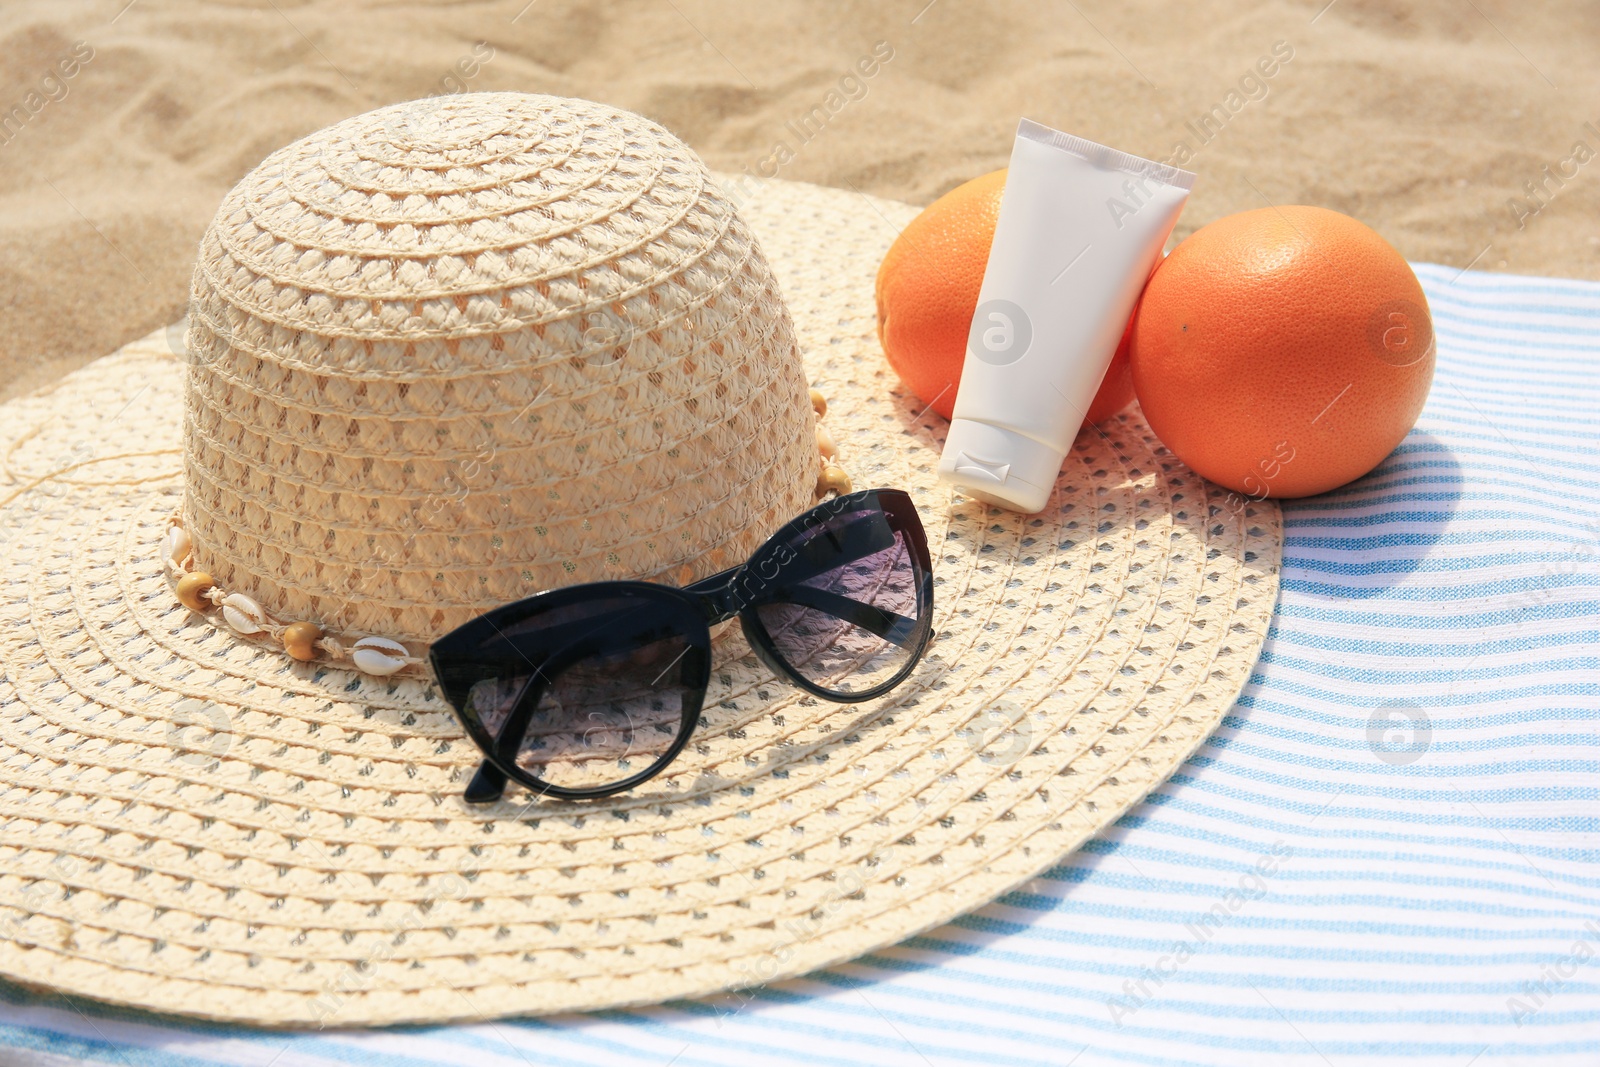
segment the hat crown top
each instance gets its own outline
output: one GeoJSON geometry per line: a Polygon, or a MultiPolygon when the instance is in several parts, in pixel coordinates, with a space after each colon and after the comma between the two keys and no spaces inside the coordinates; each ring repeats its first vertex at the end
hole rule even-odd
{"type": "Polygon", "coordinates": [[[480,93],[396,105],[346,120],[273,153],[229,194],[202,242],[191,297],[185,510],[197,560],[225,586],[255,595],[275,614],[426,641],[484,609],[556,585],[607,578],[693,579],[734,562],[810,502],[816,464],[810,407],[791,325],[762,252],[695,154],[655,122],[598,103],[524,94],[480,93]]]}

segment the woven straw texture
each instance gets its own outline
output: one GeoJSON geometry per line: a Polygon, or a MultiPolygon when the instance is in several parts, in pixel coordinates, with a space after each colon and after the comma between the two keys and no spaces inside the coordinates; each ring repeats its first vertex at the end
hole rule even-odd
{"type": "Polygon", "coordinates": [[[427,642],[487,609],[557,585],[612,578],[695,580],[742,561],[779,526],[811,504],[818,471],[812,414],[791,323],[766,262],[745,227],[692,151],[655,123],[600,103],[500,92],[411,102],[348,119],[273,153],[228,195],[203,240],[191,290],[184,519],[194,541],[195,567],[284,620],[313,620],[327,629],[427,642]]]}
{"type": "Polygon", "coordinates": [[[0,518],[0,975],[101,1000],[260,1025],[361,1025],[578,1010],[699,995],[788,977],[893,943],[989,901],[1056,862],[1168,777],[1219,721],[1246,681],[1269,627],[1281,552],[1280,514],[1272,502],[1235,505],[1165,452],[1133,410],[1079,437],[1044,513],[1023,517],[956,497],[934,477],[944,423],[899,389],[875,342],[872,285],[876,264],[915,209],[833,190],[772,181],[738,206],[769,258],[792,314],[807,373],[831,399],[828,421],[857,484],[905,487],[917,502],[935,551],[937,638],[917,672],[894,694],[854,707],[819,702],[773,679],[752,655],[736,654],[715,673],[702,728],[670,771],[630,794],[587,804],[533,801],[520,792],[484,809],[459,799],[478,757],[430,683],[299,663],[238,639],[175,604],[156,549],[183,490],[183,362],[170,332],[129,346],[42,392],[7,404],[0,422],[8,484],[0,518]]]}

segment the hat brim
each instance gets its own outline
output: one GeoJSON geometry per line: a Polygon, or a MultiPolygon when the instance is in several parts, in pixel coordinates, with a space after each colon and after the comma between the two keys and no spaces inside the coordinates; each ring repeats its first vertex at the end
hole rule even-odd
{"type": "Polygon", "coordinates": [[[1134,409],[1080,434],[1044,512],[1026,517],[961,498],[933,476],[946,423],[901,389],[877,345],[871,289],[877,263],[914,208],[840,191],[774,180],[740,206],[783,285],[811,378],[830,399],[828,422],[856,485],[905,488],[916,500],[935,553],[937,639],[916,674],[892,694],[860,705],[829,705],[783,685],[747,656],[717,672],[701,731],[668,773],[625,796],[563,804],[516,794],[483,809],[460,799],[478,757],[432,685],[299,663],[238,640],[175,604],[157,557],[166,519],[180,496],[183,364],[164,330],[4,407],[0,427],[6,453],[0,614],[0,977],[144,1009],[268,1026],[416,1023],[593,1009],[703,995],[795,976],[902,940],[988,902],[1058,861],[1164,781],[1214,728],[1245,684],[1267,633],[1278,586],[1282,520],[1272,501],[1233,503],[1163,450],[1134,409]]]}

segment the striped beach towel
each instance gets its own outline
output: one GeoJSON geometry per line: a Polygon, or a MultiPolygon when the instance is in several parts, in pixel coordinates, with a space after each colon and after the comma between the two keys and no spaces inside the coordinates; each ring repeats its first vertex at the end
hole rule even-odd
{"type": "Polygon", "coordinates": [[[1600,284],[1418,268],[1435,316],[1440,369],[1419,426],[1377,471],[1344,491],[1288,505],[1280,606],[1257,670],[1219,731],[1172,779],[1101,838],[1017,892],[948,926],[848,965],[746,995],[595,1015],[380,1033],[272,1034],[167,1021],[0,987],[0,1065],[122,1064],[131,1067],[511,1067],[645,1063],[672,1067],[1172,1064],[1287,1067],[1395,1063],[1464,1067],[1600,1064],[1600,433],[1600,284]]]}

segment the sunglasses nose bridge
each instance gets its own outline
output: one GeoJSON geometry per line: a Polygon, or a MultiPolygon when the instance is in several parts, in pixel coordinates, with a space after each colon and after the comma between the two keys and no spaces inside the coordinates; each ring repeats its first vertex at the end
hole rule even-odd
{"type": "Polygon", "coordinates": [[[737,616],[749,601],[740,586],[740,579],[746,568],[740,566],[710,577],[688,587],[684,590],[694,597],[708,625],[714,625],[737,616]]]}

